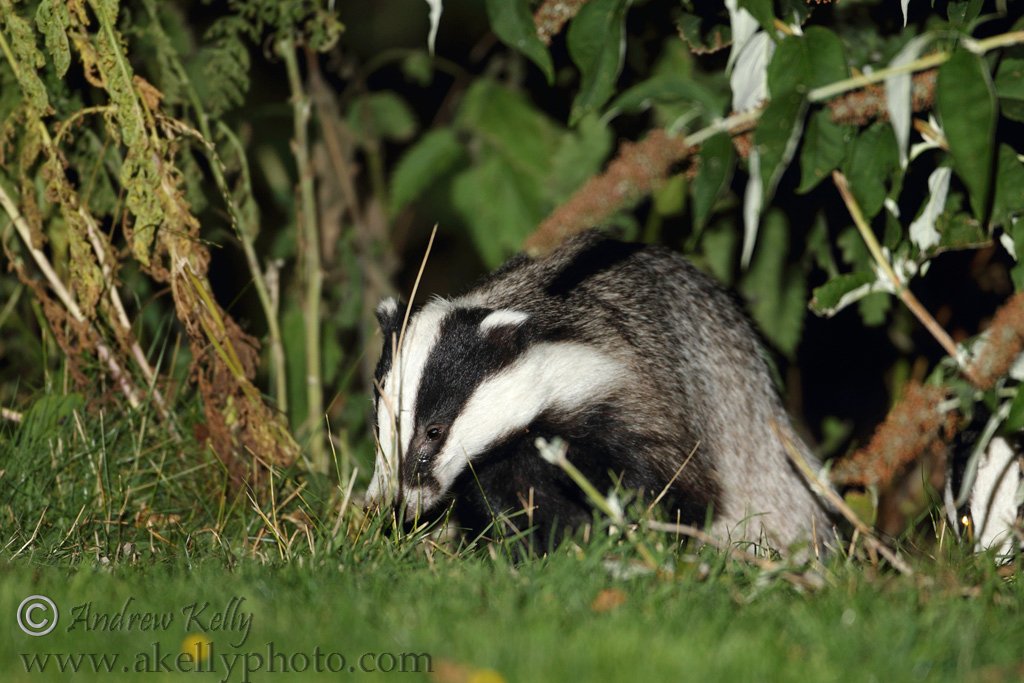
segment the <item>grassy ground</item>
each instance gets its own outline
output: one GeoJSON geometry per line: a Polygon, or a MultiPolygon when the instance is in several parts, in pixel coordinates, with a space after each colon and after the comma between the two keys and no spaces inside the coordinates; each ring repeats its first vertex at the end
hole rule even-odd
{"type": "MultiPolygon", "coordinates": [[[[511,543],[456,549],[421,537],[388,535],[385,519],[363,519],[338,486],[282,472],[258,506],[244,493],[234,493],[217,461],[195,445],[158,437],[140,416],[97,419],[66,397],[35,406],[20,429],[7,428],[0,441],[0,615],[0,677],[4,680],[66,680],[108,679],[137,680],[266,680],[289,668],[293,680],[306,680],[319,667],[324,678],[401,676],[451,683],[466,682],[600,680],[699,681],[802,681],[1019,680],[1024,674],[1022,590],[1017,566],[998,570],[988,558],[969,557],[953,546],[912,556],[913,577],[865,561],[833,558],[823,566],[762,569],[709,548],[681,547],[667,536],[648,532],[629,539],[599,534],[589,543],[567,544],[547,556],[513,561],[511,543]],[[30,595],[47,595],[60,610],[57,627],[45,636],[26,636],[15,621],[20,603],[30,595]],[[196,642],[207,658],[198,665],[181,651],[196,652],[196,642]]],[[[26,615],[38,623],[50,614],[39,609],[26,615]]]]}

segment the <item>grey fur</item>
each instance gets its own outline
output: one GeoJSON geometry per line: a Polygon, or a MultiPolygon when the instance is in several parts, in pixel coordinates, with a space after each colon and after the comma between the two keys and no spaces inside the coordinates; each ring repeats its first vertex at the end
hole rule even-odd
{"type": "MultiPolygon", "coordinates": [[[[593,232],[575,238],[546,258],[533,260],[520,256],[506,264],[465,295],[449,302],[453,308],[519,311],[529,315],[523,326],[526,346],[542,341],[583,344],[616,359],[627,370],[612,397],[603,399],[612,418],[606,430],[584,415],[559,416],[561,420],[590,420],[575,446],[570,435],[570,452],[588,453],[586,441],[594,433],[602,439],[602,448],[621,451],[612,459],[624,474],[622,482],[644,488],[649,501],[674,479],[671,497],[688,522],[704,521],[686,501],[712,506],[712,532],[723,539],[767,541],[781,549],[816,534],[821,539],[831,525],[820,502],[790,462],[772,425],[797,447],[807,462],[817,468],[813,456],[795,433],[775,391],[755,331],[727,292],[682,257],[664,248],[620,243],[593,232]]],[[[502,488],[544,487],[537,477],[557,476],[527,462],[525,452],[515,451],[517,462],[493,478],[477,477],[495,500],[513,501],[527,492],[502,488]]],[[[486,456],[473,460],[474,467],[487,468],[486,456]]],[[[390,365],[377,373],[386,379],[390,365]]]]}

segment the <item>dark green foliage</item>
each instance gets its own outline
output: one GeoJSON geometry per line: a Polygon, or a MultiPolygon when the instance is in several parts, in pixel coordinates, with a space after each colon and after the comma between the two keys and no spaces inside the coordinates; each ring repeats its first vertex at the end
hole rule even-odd
{"type": "Polygon", "coordinates": [[[695,228],[699,229],[705,225],[716,201],[727,187],[731,178],[734,164],[732,140],[728,135],[722,133],[714,136],[704,143],[701,150],[699,173],[693,184],[693,207],[695,228]]]}
{"type": "Polygon", "coordinates": [[[832,31],[819,27],[809,27],[802,36],[789,36],[779,44],[768,70],[768,90],[772,97],[776,99],[785,94],[794,91],[804,94],[811,89],[840,81],[848,75],[848,71],[842,42],[832,31]]]}
{"type": "Polygon", "coordinates": [[[764,199],[769,201],[794,155],[803,130],[807,104],[802,94],[795,91],[789,91],[771,99],[762,116],[755,135],[755,141],[760,155],[761,171],[764,199]]]}
{"type": "Polygon", "coordinates": [[[491,25],[497,36],[509,46],[523,53],[541,69],[549,84],[554,80],[554,69],[550,54],[538,36],[531,12],[528,0],[487,0],[486,6],[491,25]]]}
{"type": "Polygon", "coordinates": [[[801,181],[797,192],[806,193],[815,187],[833,171],[845,158],[848,144],[853,135],[851,127],[839,125],[833,122],[830,113],[826,110],[820,110],[811,114],[801,145],[800,157],[801,181]]]}
{"type": "Polygon", "coordinates": [[[891,127],[885,124],[877,123],[862,131],[850,144],[843,163],[843,169],[850,181],[851,188],[866,217],[870,220],[880,211],[889,190],[892,172],[899,166],[895,142],[891,127]]]}
{"type": "Polygon", "coordinates": [[[570,56],[581,72],[579,90],[574,100],[570,117],[570,125],[575,124],[585,115],[599,109],[614,94],[619,74],[622,67],[622,45],[626,14],[629,4],[628,0],[592,0],[583,6],[576,18],[569,27],[567,39],[570,56]]]}
{"type": "Polygon", "coordinates": [[[974,213],[980,221],[988,217],[995,151],[996,104],[988,67],[983,60],[965,49],[956,51],[939,72],[936,104],[949,145],[957,173],[968,188],[974,213]]]}

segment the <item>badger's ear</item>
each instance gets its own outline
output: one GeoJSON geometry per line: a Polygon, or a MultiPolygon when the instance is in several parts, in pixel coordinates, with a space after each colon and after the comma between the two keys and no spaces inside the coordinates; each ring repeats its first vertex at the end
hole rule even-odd
{"type": "Polygon", "coordinates": [[[523,340],[527,328],[526,323],[530,317],[527,313],[510,309],[498,309],[491,312],[481,321],[479,328],[481,335],[493,343],[513,344],[523,340]]]}
{"type": "Polygon", "coordinates": [[[406,307],[404,303],[392,297],[387,297],[380,302],[376,309],[376,317],[380,326],[383,336],[386,339],[399,332],[403,312],[406,307]]]}

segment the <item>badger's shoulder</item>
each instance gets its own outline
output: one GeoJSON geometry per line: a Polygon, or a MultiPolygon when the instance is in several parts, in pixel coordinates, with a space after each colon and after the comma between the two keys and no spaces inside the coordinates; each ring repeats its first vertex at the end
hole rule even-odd
{"type": "Polygon", "coordinates": [[[519,299],[527,300],[541,297],[561,301],[580,295],[620,290],[627,293],[642,287],[646,295],[660,289],[667,292],[680,288],[700,296],[727,297],[726,291],[717,282],[675,251],[661,246],[619,241],[598,230],[589,230],[573,237],[547,256],[534,260],[521,253],[476,284],[465,296],[473,301],[504,305],[519,299]]]}

